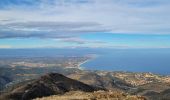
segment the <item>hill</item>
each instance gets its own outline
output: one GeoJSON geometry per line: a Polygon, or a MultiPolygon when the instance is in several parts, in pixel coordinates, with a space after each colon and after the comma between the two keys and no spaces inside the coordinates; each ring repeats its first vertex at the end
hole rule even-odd
{"type": "Polygon", "coordinates": [[[43,76],[38,79],[34,80],[27,84],[23,84],[17,87],[10,92],[5,94],[1,95],[0,99],[2,100],[6,100],[10,99],[15,100],[28,100],[39,97],[54,95],[59,94],[63,94],[70,91],[77,91],[92,92],[98,90],[99,90],[99,88],[91,86],[88,85],[83,83],[66,77],[60,74],[56,73],[51,73],[43,76]]]}

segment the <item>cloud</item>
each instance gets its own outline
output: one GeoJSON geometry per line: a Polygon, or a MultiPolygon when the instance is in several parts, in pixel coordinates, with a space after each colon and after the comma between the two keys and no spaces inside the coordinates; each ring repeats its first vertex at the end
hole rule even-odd
{"type": "Polygon", "coordinates": [[[100,44],[101,45],[106,44],[108,43],[103,41],[97,40],[90,40],[79,38],[74,38],[76,37],[72,38],[67,38],[59,39],[59,41],[72,43],[81,44],[79,45],[84,44],[100,44]]]}
{"type": "Polygon", "coordinates": [[[0,45],[0,49],[13,48],[11,46],[7,45],[0,45]]]}
{"type": "Polygon", "coordinates": [[[97,23],[91,22],[48,22],[43,21],[41,22],[13,22],[0,24],[0,38],[30,38],[28,37],[35,38],[61,38],[76,37],[80,34],[87,33],[106,32],[109,31],[108,29],[97,23]]]}
{"type": "Polygon", "coordinates": [[[72,35],[85,33],[98,32],[114,33],[141,34],[170,34],[170,30],[169,26],[170,20],[170,0],[14,0],[0,0],[0,19],[1,19],[0,23],[2,23],[0,28],[1,32],[1,38],[6,37],[32,37],[30,36],[36,37],[40,37],[42,38],[47,37],[49,38],[54,37],[54,38],[64,34],[65,35],[72,35]],[[5,36],[7,34],[13,36],[5,36]]]}

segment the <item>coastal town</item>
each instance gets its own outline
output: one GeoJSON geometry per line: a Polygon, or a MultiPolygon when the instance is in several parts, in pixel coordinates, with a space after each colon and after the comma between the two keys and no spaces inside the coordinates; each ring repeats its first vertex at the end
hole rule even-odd
{"type": "Polygon", "coordinates": [[[17,58],[11,59],[13,58],[7,59],[8,60],[10,61],[6,61],[6,59],[5,59],[0,60],[0,65],[6,65],[10,66],[14,68],[20,66],[32,68],[43,67],[57,67],[72,68],[80,68],[80,65],[84,63],[92,57],[90,56],[85,56],[81,57],[77,56],[71,56],[67,57],[48,57],[46,58],[42,57],[22,58],[17,58]]]}

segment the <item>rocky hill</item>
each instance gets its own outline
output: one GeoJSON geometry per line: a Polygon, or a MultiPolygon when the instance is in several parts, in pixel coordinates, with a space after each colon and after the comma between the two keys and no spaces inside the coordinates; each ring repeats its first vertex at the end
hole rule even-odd
{"type": "Polygon", "coordinates": [[[51,73],[43,76],[38,79],[31,81],[30,83],[21,85],[12,90],[11,92],[1,95],[0,99],[3,100],[10,100],[8,99],[17,100],[28,100],[39,97],[54,95],[59,94],[64,94],[66,92],[73,91],[77,91],[92,92],[98,90],[99,90],[99,88],[90,86],[83,83],[66,77],[60,74],[56,73],[51,73]]]}
{"type": "Polygon", "coordinates": [[[12,85],[8,88],[4,90],[6,90],[11,91],[5,95],[4,95],[0,97],[14,98],[18,100],[19,99],[23,98],[30,97],[30,98],[46,96],[60,94],[64,95],[63,94],[70,91],[84,91],[91,92],[90,95],[93,95],[93,91],[95,91],[101,89],[115,91],[119,93],[126,93],[130,95],[140,95],[145,97],[149,99],[150,100],[160,100],[164,99],[165,100],[169,100],[169,96],[170,90],[169,92],[170,86],[170,76],[166,76],[149,73],[143,73],[123,72],[118,72],[98,71],[92,71],[86,70],[72,69],[68,68],[70,69],[57,70],[58,72],[63,74],[64,75],[54,73],[48,74],[45,75],[37,79],[25,81],[12,85]],[[78,85],[79,82],[83,84],[88,84],[86,85],[78,85]],[[74,83],[76,80],[76,84],[74,83]],[[82,86],[84,87],[82,90],[82,86]],[[36,91],[35,93],[32,91],[36,91]],[[35,96],[33,95],[31,94],[35,94],[35,96]],[[43,91],[43,93],[40,92],[43,91]],[[89,87],[91,88],[86,88],[89,87]]]}

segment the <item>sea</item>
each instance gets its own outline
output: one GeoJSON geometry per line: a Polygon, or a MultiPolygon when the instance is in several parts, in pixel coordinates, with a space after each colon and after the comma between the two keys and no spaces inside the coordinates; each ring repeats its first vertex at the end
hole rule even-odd
{"type": "Polygon", "coordinates": [[[84,69],[91,70],[98,70],[115,71],[119,71],[138,72],[149,72],[157,74],[168,75],[170,75],[170,49],[110,49],[100,48],[102,49],[96,48],[74,48],[70,49],[66,48],[64,49],[0,49],[0,58],[7,57],[42,57],[61,56],[80,56],[92,54],[94,55],[95,54],[96,56],[89,60],[85,63],[80,66],[84,68],[84,69]]]}

